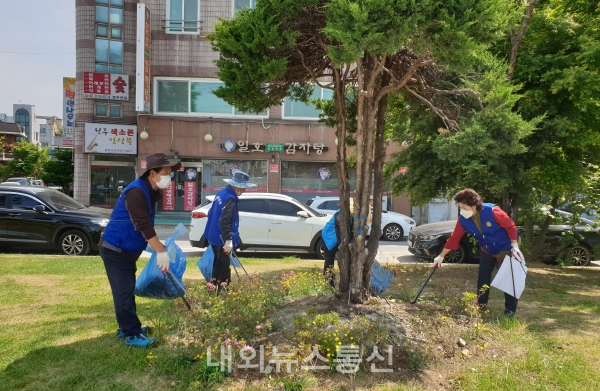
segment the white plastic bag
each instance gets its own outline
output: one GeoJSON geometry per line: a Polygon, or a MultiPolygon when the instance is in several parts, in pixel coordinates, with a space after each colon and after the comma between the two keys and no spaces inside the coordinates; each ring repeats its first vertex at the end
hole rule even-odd
{"type": "Polygon", "coordinates": [[[504,259],[497,274],[491,284],[491,286],[511,295],[517,299],[519,299],[525,287],[525,283],[527,272],[527,268],[524,262],[522,263],[514,258],[507,255],[504,259]]]}

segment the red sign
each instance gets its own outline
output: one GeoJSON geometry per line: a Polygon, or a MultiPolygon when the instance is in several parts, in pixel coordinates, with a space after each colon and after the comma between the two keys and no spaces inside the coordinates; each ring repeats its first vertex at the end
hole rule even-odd
{"type": "Polygon", "coordinates": [[[121,74],[113,74],[93,72],[84,72],[84,77],[83,81],[84,85],[84,98],[107,99],[129,101],[129,76],[121,74]]]}
{"type": "Polygon", "coordinates": [[[74,140],[67,140],[63,139],[63,146],[74,146],[74,140]]]}
{"type": "Polygon", "coordinates": [[[185,181],[184,184],[184,211],[190,211],[194,210],[195,206],[196,198],[196,181],[185,181]]]}
{"type": "Polygon", "coordinates": [[[141,163],[141,167],[142,169],[146,169],[147,165],[147,161],[146,160],[142,160],[141,163]]]}
{"type": "Polygon", "coordinates": [[[271,164],[270,167],[270,172],[275,173],[279,172],[278,171],[278,167],[279,168],[278,164],[271,164]]]}
{"type": "Polygon", "coordinates": [[[174,211],[175,209],[175,184],[172,180],[169,186],[163,190],[163,210],[166,211],[174,211]]]}

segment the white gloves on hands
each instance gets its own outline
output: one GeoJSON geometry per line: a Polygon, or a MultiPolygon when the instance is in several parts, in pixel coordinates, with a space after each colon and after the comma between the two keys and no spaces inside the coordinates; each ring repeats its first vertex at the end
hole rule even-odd
{"type": "Polygon", "coordinates": [[[169,267],[170,259],[168,253],[165,251],[161,252],[157,252],[157,266],[164,272],[168,271],[169,267]]]}
{"type": "Polygon", "coordinates": [[[445,258],[440,255],[439,255],[435,258],[434,259],[434,263],[433,267],[441,267],[442,263],[444,259],[445,258]]]}
{"type": "Polygon", "coordinates": [[[224,252],[228,254],[230,253],[230,252],[233,248],[232,240],[227,240],[229,241],[226,241],[223,247],[224,252]]]}
{"type": "Polygon", "coordinates": [[[512,246],[512,255],[515,259],[521,263],[525,263],[524,255],[523,254],[520,250],[517,243],[513,243],[512,246]]]}

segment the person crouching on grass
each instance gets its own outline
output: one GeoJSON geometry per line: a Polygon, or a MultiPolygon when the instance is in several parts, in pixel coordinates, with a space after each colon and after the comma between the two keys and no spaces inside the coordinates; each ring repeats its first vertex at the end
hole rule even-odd
{"type": "MultiPolygon", "coordinates": [[[[518,246],[518,234],[516,226],[512,220],[504,211],[494,204],[484,203],[478,193],[471,189],[464,189],[455,194],[454,199],[460,210],[460,215],[454,230],[444,246],[443,250],[434,260],[434,266],[441,267],[444,258],[451,250],[457,250],[462,236],[467,233],[476,239],[480,247],[480,257],[477,287],[478,297],[478,304],[482,310],[488,306],[489,289],[481,289],[485,286],[490,286],[492,273],[495,267],[500,266],[505,256],[512,254],[517,260],[524,262],[524,257],[518,246]]],[[[512,316],[516,313],[518,299],[505,292],[505,308],[504,315],[512,316]]]]}

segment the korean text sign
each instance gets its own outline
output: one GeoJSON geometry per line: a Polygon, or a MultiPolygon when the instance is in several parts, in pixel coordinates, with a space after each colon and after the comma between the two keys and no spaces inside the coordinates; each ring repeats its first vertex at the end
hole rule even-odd
{"type": "Polygon", "coordinates": [[[92,72],[85,72],[83,81],[84,87],[84,98],[106,99],[128,101],[129,99],[129,76],[121,74],[112,74],[92,72]]]}
{"type": "Polygon", "coordinates": [[[63,77],[63,126],[63,141],[64,145],[73,145],[74,136],[75,130],[74,126],[75,118],[75,90],[76,78],[63,77]]]}
{"type": "Polygon", "coordinates": [[[137,125],[115,124],[107,124],[85,123],[84,152],[98,154],[120,154],[137,155],[137,125]]]}

